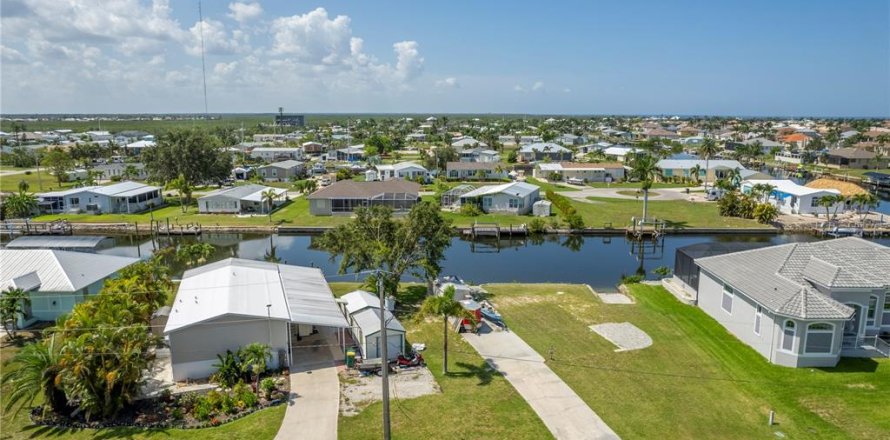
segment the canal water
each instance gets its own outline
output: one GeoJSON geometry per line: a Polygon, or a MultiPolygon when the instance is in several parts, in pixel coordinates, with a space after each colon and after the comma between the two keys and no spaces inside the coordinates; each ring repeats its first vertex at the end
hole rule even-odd
{"type": "MultiPolygon", "coordinates": [[[[670,235],[655,243],[647,242],[642,246],[637,242],[629,241],[623,236],[565,236],[549,235],[544,237],[481,242],[474,242],[455,237],[446,254],[443,275],[457,275],[472,283],[507,282],[552,282],[585,283],[599,289],[613,289],[623,276],[645,273],[648,279],[654,278],[653,269],[662,266],[673,267],[676,248],[706,242],[757,242],[773,244],[816,240],[812,235],[728,235],[670,235]]],[[[352,281],[361,278],[355,275],[338,274],[338,261],[332,261],[327,253],[312,247],[313,235],[206,234],[199,239],[216,247],[212,261],[233,257],[262,260],[274,255],[283,263],[321,268],[330,281],[352,281]]],[[[166,239],[161,243],[144,238],[128,237],[116,237],[114,246],[99,252],[127,256],[147,256],[160,245],[175,244],[180,241],[196,241],[193,237],[181,239],[166,239]]],[[[890,239],[876,239],[883,244],[890,246],[890,239]]],[[[180,276],[184,268],[178,267],[174,270],[180,276]]]]}

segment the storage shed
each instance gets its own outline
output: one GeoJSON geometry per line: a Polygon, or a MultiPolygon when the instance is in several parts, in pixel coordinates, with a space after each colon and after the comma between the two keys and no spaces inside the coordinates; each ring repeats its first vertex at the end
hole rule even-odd
{"type": "Polygon", "coordinates": [[[547,217],[551,216],[551,211],[552,203],[547,200],[539,200],[533,204],[533,215],[539,217],[547,217]]]}
{"type": "MultiPolygon", "coordinates": [[[[381,357],[380,342],[380,316],[379,297],[367,291],[358,290],[349,293],[340,298],[344,311],[348,316],[351,331],[353,338],[359,345],[364,358],[369,359],[381,357]]],[[[384,310],[384,316],[387,321],[388,358],[394,359],[400,354],[404,353],[405,345],[405,329],[389,310],[384,310]]]]}

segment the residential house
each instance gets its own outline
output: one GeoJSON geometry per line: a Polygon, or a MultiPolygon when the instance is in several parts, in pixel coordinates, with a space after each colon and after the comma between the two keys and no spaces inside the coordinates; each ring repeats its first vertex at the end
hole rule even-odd
{"type": "Polygon", "coordinates": [[[307,197],[310,203],[310,213],[317,216],[340,215],[350,215],[356,208],[377,205],[389,206],[395,213],[403,213],[409,211],[420,199],[420,185],[414,182],[403,180],[373,181],[359,182],[351,180],[343,180],[318,190],[307,197]]]}
{"type": "Polygon", "coordinates": [[[101,290],[105,280],[113,276],[122,269],[140,260],[133,258],[109,255],[46,249],[0,249],[0,293],[12,289],[21,289],[29,294],[30,304],[25,305],[23,314],[16,318],[18,327],[23,328],[40,321],[54,321],[59,317],[71,311],[75,305],[84,301],[101,290]]]}
{"type": "Polygon", "coordinates": [[[342,296],[339,300],[343,311],[347,316],[353,341],[357,341],[364,359],[375,359],[383,357],[380,342],[381,319],[381,312],[386,322],[387,336],[387,358],[394,359],[405,352],[405,329],[387,308],[381,309],[378,297],[368,291],[358,290],[342,296]]]}
{"type": "Polygon", "coordinates": [[[543,142],[543,138],[541,136],[533,135],[521,135],[519,141],[519,145],[525,145],[530,144],[539,143],[543,142]]]}
{"type": "Polygon", "coordinates": [[[876,159],[876,154],[867,150],[847,147],[848,148],[839,148],[828,150],[825,159],[824,164],[830,167],[843,168],[863,169],[876,168],[882,168],[886,166],[887,161],[883,160],[879,163],[876,159]]]}
{"type": "Polygon", "coordinates": [[[459,151],[460,161],[465,162],[500,162],[500,156],[497,151],[479,147],[470,148],[459,151]]]}
{"type": "Polygon", "coordinates": [[[250,152],[250,156],[267,162],[286,160],[302,160],[303,156],[303,151],[301,148],[291,147],[255,147],[250,152]]]}
{"type": "Polygon", "coordinates": [[[530,213],[533,203],[540,199],[540,188],[535,185],[523,182],[513,182],[505,184],[483,186],[460,195],[460,205],[471,204],[478,206],[484,213],[508,213],[520,215],[530,213]]]}
{"type": "Polygon", "coordinates": [[[644,131],[641,136],[648,139],[653,139],[657,138],[662,139],[676,139],[680,137],[679,133],[661,128],[652,128],[644,131]]]}
{"type": "Polygon", "coordinates": [[[286,201],[287,190],[283,188],[277,188],[254,184],[222,188],[211,192],[199,198],[198,203],[199,213],[205,214],[210,213],[216,214],[221,213],[241,214],[268,213],[270,207],[263,195],[271,190],[275,195],[272,205],[273,209],[286,201]]]}
{"type": "Polygon", "coordinates": [[[557,138],[557,142],[566,145],[580,145],[587,142],[587,138],[584,136],[580,136],[569,133],[565,133],[567,134],[563,134],[557,138]]]}
{"type": "Polygon", "coordinates": [[[312,335],[317,330],[335,329],[339,331],[349,327],[320,269],[236,258],[230,258],[186,271],[180,283],[164,329],[165,338],[170,350],[173,380],[178,381],[206,378],[216,371],[217,356],[253,343],[262,343],[270,346],[271,358],[267,363],[268,368],[288,367],[305,352],[297,349],[300,338],[312,335]]]}
{"type": "Polygon", "coordinates": [[[411,142],[422,142],[426,141],[427,137],[428,136],[424,133],[411,133],[406,136],[406,141],[411,142]]]}
{"type": "Polygon", "coordinates": [[[670,179],[675,177],[694,178],[691,170],[697,166],[699,169],[699,180],[706,180],[713,182],[719,179],[728,178],[733,170],[740,169],[738,170],[746,169],[738,161],[732,160],[720,160],[714,159],[707,161],[699,159],[662,159],[656,165],[660,172],[662,180],[670,179]]]}
{"type": "Polygon", "coordinates": [[[266,133],[268,134],[254,134],[252,137],[254,142],[261,142],[265,143],[276,142],[286,142],[287,138],[286,134],[266,133]]]}
{"type": "Polygon", "coordinates": [[[125,150],[128,155],[139,156],[146,148],[152,148],[156,146],[156,142],[147,140],[141,140],[125,144],[125,150]]]}
{"type": "Polygon", "coordinates": [[[336,160],[341,161],[346,161],[351,162],[360,161],[364,160],[365,156],[365,148],[364,144],[360,144],[336,150],[335,155],[336,160]]]}
{"type": "MultiPolygon", "coordinates": [[[[825,208],[819,205],[820,199],[825,196],[842,194],[838,189],[820,189],[799,185],[790,180],[771,179],[767,180],[746,179],[741,184],[742,193],[750,193],[754,186],[760,184],[765,184],[775,187],[767,200],[778,208],[780,212],[787,214],[819,214],[824,213],[825,208]]],[[[833,205],[830,209],[833,213],[835,208],[842,211],[844,207],[844,202],[833,205]]]]}
{"type": "Polygon", "coordinates": [[[729,331],[772,363],[790,367],[834,367],[842,356],[870,357],[890,355],[889,344],[878,336],[890,329],[890,249],[877,243],[853,237],[808,243],[791,243],[694,259],[694,264],[698,267],[697,286],[688,286],[676,277],[672,281],[682,285],[684,290],[694,292],[694,302],[729,331]]]}
{"type": "Polygon", "coordinates": [[[792,151],[782,151],[774,155],[774,160],[778,162],[782,162],[790,164],[799,165],[804,163],[804,154],[792,151]]]}
{"type": "Polygon", "coordinates": [[[305,170],[303,162],[295,160],[285,160],[258,167],[257,170],[258,175],[266,181],[274,181],[276,182],[289,181],[296,177],[303,175],[305,170]]]}
{"type": "Polygon", "coordinates": [[[324,153],[326,149],[324,144],[317,142],[311,141],[307,141],[309,142],[304,142],[301,146],[304,154],[312,155],[316,155],[324,153]]]}
{"type": "Polygon", "coordinates": [[[111,180],[117,177],[123,179],[144,180],[148,178],[148,172],[143,163],[129,163],[113,162],[111,163],[100,164],[93,167],[93,171],[100,172],[102,177],[100,178],[111,180]]]}
{"type": "Polygon", "coordinates": [[[559,181],[569,181],[567,180],[580,181],[585,183],[594,182],[612,182],[624,180],[625,174],[625,169],[623,164],[619,163],[585,163],[563,162],[546,163],[540,162],[534,166],[533,177],[552,180],[554,175],[557,175],[559,181]]]}
{"type": "Polygon", "coordinates": [[[455,141],[450,145],[459,151],[462,149],[480,147],[487,148],[488,144],[477,140],[471,137],[465,137],[455,141]]]}
{"type": "Polygon", "coordinates": [[[498,142],[503,145],[506,146],[512,146],[516,145],[516,137],[513,135],[499,135],[498,138],[498,142]]]}
{"type": "Polygon", "coordinates": [[[111,133],[107,131],[88,131],[84,133],[89,137],[89,139],[94,142],[103,141],[110,141],[113,137],[111,133]]]}
{"type": "Polygon", "coordinates": [[[639,150],[635,148],[621,145],[615,145],[603,149],[603,154],[608,158],[619,162],[624,163],[628,162],[639,150]]]}
{"type": "Polygon", "coordinates": [[[520,146],[518,153],[519,157],[524,161],[531,162],[548,159],[552,161],[570,161],[573,154],[571,150],[555,143],[533,143],[520,146]]]}
{"type": "Polygon", "coordinates": [[[413,181],[420,179],[426,180],[429,175],[429,171],[424,167],[413,162],[401,162],[396,164],[376,165],[376,180],[384,181],[398,179],[405,179],[413,181]]]}
{"type": "Polygon", "coordinates": [[[102,213],[137,213],[145,210],[152,206],[161,206],[164,202],[161,188],[130,181],[126,181],[104,186],[91,186],[37,194],[39,210],[44,213],[75,213],[84,212],[97,214],[102,213]]]}
{"type": "Polygon", "coordinates": [[[448,162],[446,165],[446,175],[448,179],[455,180],[499,180],[506,179],[508,175],[506,170],[500,164],[491,162],[448,162]]]}

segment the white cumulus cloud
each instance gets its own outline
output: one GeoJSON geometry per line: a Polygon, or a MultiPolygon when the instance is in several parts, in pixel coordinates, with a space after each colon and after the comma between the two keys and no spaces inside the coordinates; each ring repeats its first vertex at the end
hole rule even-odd
{"type": "Polygon", "coordinates": [[[460,88],[460,84],[456,77],[448,77],[443,79],[437,80],[435,83],[436,87],[443,88],[460,88]]]}
{"type": "Polygon", "coordinates": [[[231,12],[227,15],[240,23],[243,23],[258,18],[263,12],[262,6],[257,2],[249,3],[235,2],[229,4],[228,7],[231,12]]]}

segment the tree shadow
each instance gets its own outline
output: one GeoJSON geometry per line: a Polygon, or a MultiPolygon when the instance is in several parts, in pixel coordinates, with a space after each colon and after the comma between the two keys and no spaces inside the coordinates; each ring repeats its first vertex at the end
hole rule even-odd
{"type": "Polygon", "coordinates": [[[464,370],[459,372],[450,371],[447,376],[456,377],[476,377],[480,381],[476,384],[479,386],[485,386],[490,384],[493,379],[494,375],[498,374],[489,364],[484,361],[476,365],[466,362],[457,362],[456,365],[464,370]]]}
{"type": "Polygon", "coordinates": [[[680,229],[685,229],[690,227],[688,223],[689,222],[681,221],[676,221],[665,220],[665,225],[667,228],[680,229]]]}
{"type": "Polygon", "coordinates": [[[879,366],[878,362],[871,358],[858,358],[842,357],[835,367],[818,367],[815,369],[828,373],[860,373],[864,372],[871,373],[875,372],[879,366]]]}

